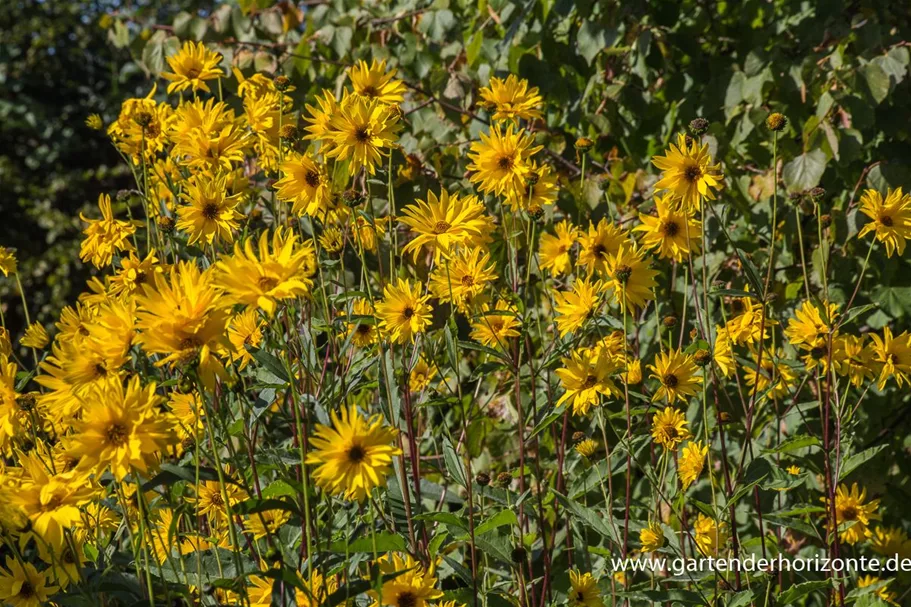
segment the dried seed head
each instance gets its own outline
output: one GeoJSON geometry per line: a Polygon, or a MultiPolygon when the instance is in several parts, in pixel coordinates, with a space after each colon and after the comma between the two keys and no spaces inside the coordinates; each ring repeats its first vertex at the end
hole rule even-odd
{"type": "Polygon", "coordinates": [[[700,117],[695,119],[690,122],[689,127],[693,135],[700,136],[705,133],[708,129],[710,124],[708,120],[700,117]]]}
{"type": "Polygon", "coordinates": [[[497,485],[504,489],[508,487],[512,482],[512,475],[507,472],[500,472],[497,477],[497,485]]]}
{"type": "Polygon", "coordinates": [[[164,234],[170,234],[174,232],[175,228],[175,221],[172,217],[166,216],[162,216],[157,219],[156,223],[159,231],[164,234]]]}
{"type": "Polygon", "coordinates": [[[673,314],[669,314],[664,317],[662,321],[664,327],[669,329],[674,327],[678,324],[678,320],[677,316],[673,314]]]}
{"type": "Polygon", "coordinates": [[[489,485],[491,480],[490,475],[484,472],[476,474],[476,481],[479,486],[485,487],[489,485]]]}
{"type": "Polygon", "coordinates": [[[280,75],[275,77],[273,81],[275,86],[278,91],[283,92],[287,90],[290,86],[291,82],[289,78],[283,75],[280,75]]]}
{"type": "Polygon", "coordinates": [[[699,349],[694,355],[694,361],[698,366],[702,367],[706,366],[711,363],[712,359],[711,353],[705,349],[699,349]]]}
{"type": "Polygon", "coordinates": [[[572,438],[573,442],[579,442],[585,439],[585,435],[582,431],[578,431],[573,433],[572,438]]]}

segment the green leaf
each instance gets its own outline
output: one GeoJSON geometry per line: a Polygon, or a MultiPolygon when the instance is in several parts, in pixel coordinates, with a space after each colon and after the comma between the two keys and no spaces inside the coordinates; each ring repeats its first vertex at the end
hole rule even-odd
{"type": "Polygon", "coordinates": [[[795,585],[782,592],[775,603],[782,605],[791,605],[796,604],[797,600],[817,591],[830,588],[832,583],[826,579],[821,581],[811,581],[795,585]]]}
{"type": "Polygon", "coordinates": [[[826,155],[820,149],[815,149],[811,152],[802,154],[785,165],[782,172],[782,179],[790,192],[803,192],[818,186],[827,165],[826,155]]]}
{"type": "Polygon", "coordinates": [[[558,502],[579,521],[600,534],[604,537],[620,543],[619,533],[611,527],[609,523],[596,512],[553,490],[553,492],[558,502]]]}
{"type": "Polygon", "coordinates": [[[464,487],[468,487],[467,475],[462,461],[458,455],[449,437],[445,436],[443,439],[443,450],[444,460],[447,471],[453,480],[464,487]]]}
{"type": "Polygon", "coordinates": [[[861,465],[872,459],[888,446],[883,444],[865,450],[849,457],[843,463],[842,468],[839,474],[839,480],[842,480],[861,465]]]}
{"type": "Polygon", "coordinates": [[[888,96],[890,89],[890,80],[889,76],[883,68],[880,63],[874,61],[863,65],[860,69],[871,95],[878,105],[888,96]]]}
{"type": "Polygon", "coordinates": [[[290,383],[290,378],[283,364],[276,356],[265,350],[261,349],[256,349],[251,352],[254,359],[265,367],[271,373],[286,383],[290,383]]]}
{"type": "Polygon", "coordinates": [[[481,535],[502,526],[518,526],[518,521],[516,515],[512,510],[502,510],[479,525],[475,530],[475,535],[481,535]]]}
{"type": "MultiPolygon", "coordinates": [[[[143,490],[147,491],[151,490],[160,485],[169,486],[177,482],[185,481],[195,485],[196,479],[196,467],[191,465],[189,466],[178,466],[170,464],[161,464],[159,473],[150,480],[143,484],[143,490]]],[[[206,467],[199,467],[199,481],[215,481],[219,478],[217,470],[206,467]]]]}

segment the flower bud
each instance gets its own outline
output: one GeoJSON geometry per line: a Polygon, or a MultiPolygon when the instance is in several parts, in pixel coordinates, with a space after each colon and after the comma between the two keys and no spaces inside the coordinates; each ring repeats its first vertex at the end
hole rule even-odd
{"type": "Polygon", "coordinates": [[[482,472],[476,475],[476,481],[479,486],[485,487],[489,485],[491,481],[489,474],[482,472]]]}
{"type": "Polygon", "coordinates": [[[166,216],[162,216],[157,219],[156,225],[159,231],[164,234],[170,234],[174,232],[175,228],[175,221],[172,217],[166,216]]]}
{"type": "Polygon", "coordinates": [[[92,113],[85,120],[85,125],[89,128],[93,130],[100,131],[104,128],[104,124],[102,119],[100,115],[96,113],[92,113]]]}
{"type": "Polygon", "coordinates": [[[516,546],[511,552],[511,558],[513,562],[517,564],[521,564],[526,562],[528,556],[527,551],[524,547],[520,546],[516,546]]]}
{"type": "Polygon", "coordinates": [[[279,75],[274,78],[273,82],[275,86],[278,91],[283,92],[287,90],[290,86],[291,82],[289,78],[283,75],[279,75]]]}
{"type": "Polygon", "coordinates": [[[701,367],[705,367],[711,363],[712,359],[711,353],[705,349],[700,349],[695,352],[694,356],[694,360],[695,364],[701,367]]]}
{"type": "Polygon", "coordinates": [[[593,147],[593,141],[586,137],[581,137],[576,140],[575,145],[576,150],[583,152],[587,151],[593,147]]]}
{"type": "Polygon", "coordinates": [[[507,472],[500,472],[497,477],[497,485],[504,489],[509,487],[512,482],[512,475],[507,472]]]}
{"type": "Polygon", "coordinates": [[[781,132],[787,127],[788,121],[786,117],[782,114],[777,112],[773,112],[766,118],[766,127],[775,132],[781,132]]]}
{"type": "Polygon", "coordinates": [[[673,314],[669,314],[663,318],[662,322],[664,327],[669,329],[674,327],[678,324],[678,320],[677,316],[673,314]]]}

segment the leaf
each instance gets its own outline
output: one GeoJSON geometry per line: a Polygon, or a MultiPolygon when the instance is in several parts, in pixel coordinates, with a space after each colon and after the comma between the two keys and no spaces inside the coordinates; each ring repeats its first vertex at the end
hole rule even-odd
{"type": "Polygon", "coordinates": [[[776,603],[782,605],[791,605],[796,604],[797,600],[818,590],[822,590],[831,587],[831,582],[826,579],[821,581],[812,581],[794,585],[783,592],[777,599],[776,603]]]}
{"type": "Polygon", "coordinates": [[[819,148],[795,158],[784,166],[782,173],[782,179],[790,192],[803,192],[818,186],[827,164],[826,156],[819,148]]]}
{"type": "Polygon", "coordinates": [[[888,446],[884,444],[864,450],[849,457],[845,460],[839,475],[839,480],[842,480],[861,465],[872,459],[888,446]]]}
{"type": "Polygon", "coordinates": [[[604,537],[620,543],[619,533],[608,525],[609,524],[594,511],[578,503],[555,491],[553,491],[556,498],[559,503],[578,520],[604,537]]]}
{"type": "Polygon", "coordinates": [[[286,383],[290,383],[290,378],[284,366],[276,356],[262,349],[257,349],[252,351],[252,356],[270,372],[275,376],[282,380],[286,383]]]}
{"type": "Polygon", "coordinates": [[[594,59],[607,45],[607,34],[605,28],[592,20],[586,20],[579,29],[577,35],[577,45],[579,52],[589,65],[594,59]]]}
{"type": "Polygon", "coordinates": [[[518,526],[518,521],[516,515],[512,510],[502,510],[478,526],[475,530],[475,535],[481,535],[502,526],[518,526]]]}
{"type": "Polygon", "coordinates": [[[880,63],[873,61],[862,66],[860,69],[871,95],[878,105],[889,95],[890,85],[890,80],[889,76],[883,68],[880,63]]]}
{"type": "Polygon", "coordinates": [[[447,471],[453,480],[464,487],[468,487],[467,479],[467,475],[462,461],[459,457],[451,441],[450,437],[446,436],[443,439],[443,450],[444,460],[447,471]]]}

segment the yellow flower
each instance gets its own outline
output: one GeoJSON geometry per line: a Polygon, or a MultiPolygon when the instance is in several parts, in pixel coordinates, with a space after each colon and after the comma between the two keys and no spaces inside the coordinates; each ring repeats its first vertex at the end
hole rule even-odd
{"type": "Polygon", "coordinates": [[[375,172],[375,165],[382,163],[381,150],[391,149],[397,139],[397,133],[400,128],[397,110],[390,106],[377,102],[368,103],[360,99],[353,99],[341,107],[340,111],[331,118],[329,123],[331,140],[333,144],[330,150],[326,152],[327,157],[335,158],[339,161],[349,160],[349,174],[356,174],[363,168],[372,176],[375,172]]]}
{"type": "Polygon", "coordinates": [[[651,434],[655,443],[664,447],[669,450],[674,450],[684,440],[688,439],[691,435],[688,429],[686,428],[687,422],[682,412],[668,405],[664,410],[659,412],[653,416],[651,434]]]}
{"type": "Polygon", "coordinates": [[[432,307],[426,302],[430,299],[429,295],[421,295],[421,284],[398,278],[395,285],[387,284],[384,290],[384,299],[377,304],[377,315],[381,320],[381,330],[395,343],[413,342],[415,334],[424,332],[431,323],[432,307]]]}
{"type": "Polygon", "coordinates": [[[623,382],[629,385],[634,385],[639,384],[642,380],[642,375],[641,360],[639,358],[628,360],[627,369],[623,372],[622,377],[623,382]]]}
{"type": "Polygon", "coordinates": [[[665,539],[663,531],[660,525],[657,521],[653,521],[640,530],[640,540],[643,552],[654,552],[661,548],[665,543],[665,539]]]}
{"type": "Polygon", "coordinates": [[[584,439],[575,445],[575,451],[585,458],[591,460],[597,452],[599,448],[599,444],[593,439],[584,439]]]}
{"type": "Polygon", "coordinates": [[[130,158],[134,165],[138,165],[144,160],[151,161],[164,150],[169,141],[168,134],[174,119],[173,107],[166,103],[155,103],[154,96],[158,87],[154,86],[145,98],[134,98],[126,100],[122,105],[118,119],[109,125],[107,132],[118,149],[130,158]]]}
{"type": "Polygon", "coordinates": [[[397,70],[393,67],[387,72],[385,60],[379,62],[374,58],[369,66],[362,60],[348,69],[348,74],[356,95],[388,105],[400,104],[404,99],[405,85],[402,81],[393,79],[397,70]]]}
{"type": "Polygon", "coordinates": [[[268,231],[262,232],[258,242],[258,250],[254,250],[253,238],[248,238],[242,247],[236,243],[232,255],[223,257],[216,265],[217,271],[216,282],[225,292],[230,302],[263,309],[270,317],[275,313],[277,303],[307,295],[312,285],[311,275],[314,268],[315,253],[309,242],[299,244],[298,237],[291,230],[278,227],[270,239],[268,231]]]}
{"type": "Polygon", "coordinates": [[[12,353],[12,342],[8,331],[5,327],[0,327],[0,355],[6,356],[10,356],[12,353]]]}
{"type": "Polygon", "coordinates": [[[254,513],[248,516],[244,523],[244,530],[254,536],[252,537],[256,540],[278,533],[279,529],[290,519],[290,514],[287,510],[272,509],[254,513]]]}
{"type": "Polygon", "coordinates": [[[654,278],[659,272],[650,268],[641,251],[634,245],[623,243],[616,255],[611,255],[608,259],[607,269],[611,279],[610,283],[613,288],[613,299],[620,303],[621,309],[630,308],[634,309],[644,307],[647,301],[654,298],[653,288],[658,285],[654,278]]]}
{"type": "Polygon", "coordinates": [[[800,466],[792,465],[786,468],[786,470],[790,475],[794,476],[798,476],[801,472],[800,466]]]}
{"type": "Polygon", "coordinates": [[[856,387],[861,387],[865,380],[874,378],[876,374],[874,366],[874,356],[873,349],[870,344],[866,343],[865,335],[854,336],[850,335],[840,335],[833,340],[832,361],[836,372],[840,375],[849,377],[850,383],[856,387]]]}
{"type": "Polygon", "coordinates": [[[652,163],[663,171],[660,179],[654,186],[655,191],[668,190],[687,211],[698,211],[703,199],[715,200],[713,188],[720,188],[723,178],[720,169],[720,164],[713,164],[707,143],[701,145],[695,140],[688,142],[685,134],[678,134],[676,146],[672,143],[664,156],[653,156],[652,163]]]}
{"type": "Polygon", "coordinates": [[[397,435],[397,430],[385,425],[380,415],[368,419],[360,415],[355,406],[331,413],[333,427],[317,424],[311,443],[313,450],[307,456],[306,463],[316,466],[313,475],[316,484],[332,495],[340,495],[347,499],[361,501],[376,487],[385,485],[385,479],[392,471],[392,458],[402,452],[391,444],[397,435]]]}
{"type": "Polygon", "coordinates": [[[422,354],[408,374],[409,390],[412,392],[422,392],[429,386],[431,381],[437,374],[437,366],[431,361],[429,364],[422,354]]]}
{"type": "Polygon", "coordinates": [[[592,282],[588,280],[577,278],[573,285],[572,291],[564,292],[556,292],[555,297],[555,310],[559,315],[555,321],[561,337],[579,328],[589,319],[593,317],[599,308],[601,303],[600,293],[603,287],[600,281],[592,282]]]}
{"type": "Polygon", "coordinates": [[[555,202],[558,194],[557,177],[550,166],[546,164],[538,165],[535,161],[531,161],[530,168],[525,184],[521,189],[508,189],[506,193],[506,202],[513,211],[523,210],[529,211],[540,209],[555,202]]]}
{"type": "Polygon", "coordinates": [[[274,186],[277,191],[277,197],[281,200],[292,203],[292,213],[301,216],[305,214],[325,221],[328,214],[332,209],[330,184],[324,168],[316,163],[313,158],[306,154],[293,153],[281,165],[282,178],[276,182],[274,186]]]}
{"type": "Polygon", "coordinates": [[[429,289],[437,299],[443,302],[453,302],[461,312],[466,313],[475,301],[484,291],[488,283],[495,281],[498,277],[490,258],[490,254],[478,247],[464,250],[442,264],[435,267],[430,277],[429,289]]]}
{"type": "Polygon", "coordinates": [[[187,180],[184,196],[189,205],[177,208],[178,220],[176,224],[177,229],[190,233],[188,243],[192,245],[200,241],[207,245],[217,242],[231,243],[234,239],[233,232],[239,228],[239,220],[244,217],[236,209],[241,196],[228,194],[227,177],[223,175],[215,178],[204,175],[187,180]]]}
{"type": "Polygon", "coordinates": [[[540,239],[539,248],[540,266],[541,270],[548,270],[555,276],[560,276],[567,273],[572,265],[570,251],[578,237],[578,229],[568,221],[564,220],[555,225],[555,235],[543,234],[540,239]]]}
{"type": "MultiPolygon", "coordinates": [[[[898,596],[896,592],[892,592],[887,589],[892,580],[890,579],[883,585],[871,593],[885,602],[894,605],[900,605],[897,601],[898,596]]],[[[857,581],[857,589],[868,587],[883,581],[881,578],[871,575],[865,575],[859,577],[857,581]]]]}
{"type": "Polygon", "coordinates": [[[705,459],[708,453],[708,445],[704,445],[699,441],[692,441],[683,447],[682,455],[679,461],[678,473],[683,489],[686,490],[692,483],[696,481],[703,470],[705,459]]]}
{"type": "Polygon", "coordinates": [[[773,400],[781,399],[790,393],[789,388],[796,380],[796,374],[792,368],[780,360],[784,357],[780,351],[775,356],[779,362],[773,362],[773,353],[766,351],[762,358],[762,371],[758,373],[755,363],[755,356],[753,366],[748,366],[744,371],[744,379],[747,385],[751,387],[758,385],[756,389],[757,393],[773,400]],[[771,382],[774,377],[774,384],[771,382]]]}
{"type": "Polygon", "coordinates": [[[44,327],[39,322],[33,322],[26,328],[22,338],[20,340],[20,344],[26,347],[41,350],[49,343],[50,339],[48,334],[44,327]]]}
{"type": "Polygon", "coordinates": [[[657,249],[658,256],[665,259],[672,259],[679,262],[689,256],[691,252],[698,252],[701,246],[702,225],[700,221],[693,219],[688,211],[674,208],[672,196],[668,194],[663,196],[657,196],[655,200],[657,216],[639,214],[639,218],[642,224],[633,228],[633,232],[643,232],[642,245],[648,249],[657,249]]]}
{"type": "Polygon", "coordinates": [[[696,395],[698,386],[702,384],[702,378],[692,357],[678,350],[668,350],[670,351],[658,354],[654,365],[648,365],[653,372],[651,376],[661,382],[661,386],[652,397],[652,402],[665,400],[670,404],[674,403],[677,399],[686,402],[688,398],[696,395]]]}
{"type": "Polygon", "coordinates": [[[471,338],[488,347],[505,349],[508,343],[509,338],[517,337],[521,335],[519,331],[520,325],[515,309],[505,300],[498,300],[492,310],[488,304],[484,304],[472,325],[471,338]]]}
{"type": "Polygon", "coordinates": [[[347,323],[348,337],[356,347],[364,348],[378,342],[380,336],[374,309],[370,302],[365,298],[358,298],[352,302],[351,316],[356,317],[367,317],[374,322],[366,322],[367,319],[357,318],[351,318],[347,323]]]}
{"type": "Polygon", "coordinates": [[[27,562],[22,564],[15,558],[7,556],[6,561],[6,569],[0,568],[0,600],[13,607],[37,607],[47,604],[50,597],[58,591],[58,587],[49,583],[45,574],[38,571],[32,564],[27,562]]]}
{"type": "Polygon", "coordinates": [[[510,191],[518,191],[525,188],[532,168],[529,158],[543,147],[533,145],[533,137],[524,131],[514,132],[514,125],[508,126],[505,133],[500,125],[493,124],[489,134],[480,133],[481,141],[472,143],[469,155],[470,163],[468,169],[472,174],[470,179],[482,192],[500,195],[505,195],[510,191]]]}
{"type": "Polygon", "coordinates": [[[233,317],[228,328],[228,339],[233,347],[232,358],[238,365],[239,370],[243,369],[254,359],[246,347],[259,348],[263,338],[262,330],[263,322],[259,319],[257,309],[248,308],[233,317]]]}
{"type": "Polygon", "coordinates": [[[699,514],[694,524],[695,535],[694,537],[697,548],[703,556],[718,556],[720,551],[727,543],[728,535],[725,522],[716,522],[715,519],[699,514]]]}
{"type": "Polygon", "coordinates": [[[609,375],[619,370],[618,364],[609,357],[590,350],[585,349],[572,352],[570,358],[561,358],[563,367],[556,370],[556,374],[560,379],[565,392],[556,405],[558,406],[569,400],[572,406],[574,415],[587,415],[591,408],[599,403],[602,396],[619,396],[621,392],[609,375]]]}
{"type": "Polygon", "coordinates": [[[121,259],[121,267],[111,278],[110,291],[112,295],[130,296],[139,291],[142,285],[151,282],[153,274],[164,272],[163,266],[159,262],[156,251],[153,247],[144,259],[140,260],[134,251],[130,251],[129,256],[121,259]]]}
{"type": "Polygon", "coordinates": [[[756,343],[760,338],[760,331],[764,324],[764,332],[761,339],[766,339],[770,327],[778,323],[766,315],[763,323],[763,304],[755,303],[751,297],[744,297],[733,301],[740,307],[740,313],[728,320],[725,326],[726,332],[732,342],[739,345],[756,343]]]}
{"type": "Polygon", "coordinates": [[[416,204],[405,207],[400,221],[410,227],[418,236],[405,245],[403,255],[413,251],[415,262],[422,246],[426,245],[432,248],[435,262],[439,262],[441,258],[450,256],[454,250],[476,241],[489,226],[489,221],[485,216],[485,206],[474,196],[461,197],[456,194],[449,194],[444,188],[438,198],[432,191],[428,191],[427,201],[415,200],[416,204]]]}
{"type": "Polygon", "coordinates": [[[92,113],[85,118],[84,124],[89,128],[96,131],[102,131],[104,128],[104,124],[103,120],[100,115],[96,113],[92,113]]]}
{"type": "Polygon", "coordinates": [[[435,567],[433,562],[426,568],[410,556],[406,554],[404,558],[395,553],[388,553],[378,560],[381,575],[405,571],[400,575],[383,583],[380,596],[376,596],[375,591],[370,593],[379,605],[394,607],[427,607],[427,602],[441,598],[444,594],[435,588],[437,581],[435,574],[435,567]]]}
{"type": "Polygon", "coordinates": [[[568,597],[571,607],[605,607],[598,586],[598,580],[590,573],[582,573],[574,568],[569,571],[571,588],[568,597]]]}
{"type": "Polygon", "coordinates": [[[188,89],[195,91],[200,90],[207,92],[211,92],[205,81],[221,77],[225,74],[218,66],[222,59],[221,54],[208,50],[202,42],[196,43],[192,41],[187,41],[177,54],[166,58],[168,64],[173,72],[163,72],[161,76],[171,81],[167,90],[168,94],[188,89]]]}
{"type": "Polygon", "coordinates": [[[213,389],[216,376],[226,379],[224,367],[218,356],[227,356],[230,350],[226,329],[231,316],[227,300],[215,287],[213,268],[203,272],[192,262],[178,262],[167,277],[156,275],[154,285],[143,285],[143,295],[138,295],[137,327],[141,332],[137,340],[147,353],[165,355],[156,365],[185,365],[197,361],[200,378],[208,389],[213,389]]]}
{"type": "Polygon", "coordinates": [[[508,120],[515,121],[519,119],[532,120],[542,118],[539,109],[543,101],[537,86],[529,88],[527,80],[519,78],[511,73],[505,80],[495,77],[490,78],[489,86],[480,89],[479,94],[485,104],[496,110],[492,117],[495,120],[508,120]]]}
{"type": "Polygon", "coordinates": [[[887,557],[898,555],[902,558],[907,558],[911,553],[911,541],[905,531],[899,527],[885,527],[879,526],[873,532],[870,538],[871,542],[871,549],[878,554],[887,557]]]}
{"type": "Polygon", "coordinates": [[[0,353],[0,453],[8,453],[11,440],[19,436],[20,431],[24,424],[28,423],[27,412],[23,411],[17,401],[19,395],[15,388],[16,384],[17,366],[15,362],[9,361],[7,353],[0,353]]]}
{"type": "Polygon", "coordinates": [[[827,319],[823,319],[819,308],[812,301],[805,301],[795,312],[794,318],[789,319],[787,328],[783,331],[791,344],[801,346],[814,344],[821,338],[826,338],[830,331],[830,327],[835,324],[838,314],[838,304],[830,303],[825,305],[827,312],[827,319]]]}
{"type": "Polygon", "coordinates": [[[890,327],[886,326],[883,330],[883,338],[874,333],[870,334],[873,341],[872,349],[874,361],[881,366],[880,375],[878,381],[878,387],[881,391],[890,377],[894,377],[899,388],[909,381],[909,373],[911,373],[911,335],[906,331],[893,338],[890,327]]]}
{"type": "Polygon", "coordinates": [[[54,549],[59,551],[65,543],[64,531],[75,526],[80,519],[79,507],[92,499],[93,489],[83,474],[73,471],[67,472],[51,473],[47,466],[39,457],[37,453],[18,455],[19,463],[22,469],[22,477],[14,491],[8,493],[11,504],[18,507],[29,520],[31,530],[54,549]]]}
{"type": "Polygon", "coordinates": [[[98,220],[89,219],[80,213],[81,220],[89,225],[84,231],[85,237],[82,243],[80,253],[82,261],[91,261],[95,267],[100,269],[110,265],[114,254],[123,251],[133,251],[133,244],[129,241],[136,229],[130,222],[117,220],[113,216],[110,196],[103,194],[98,198],[98,205],[103,217],[98,220]]]}
{"type": "Polygon", "coordinates": [[[321,151],[328,151],[332,146],[332,131],[330,127],[330,122],[334,116],[340,113],[340,105],[334,94],[329,89],[324,89],[322,95],[317,97],[318,108],[308,104],[304,105],[311,117],[304,119],[310,125],[306,127],[307,134],[304,139],[321,141],[321,151]]]}
{"type": "Polygon", "coordinates": [[[85,409],[81,420],[73,421],[77,433],[73,437],[71,454],[80,460],[80,467],[94,470],[98,475],[107,470],[119,481],[134,469],[146,474],[157,467],[160,453],[176,440],[173,429],[173,422],[161,412],[159,406],[164,400],[155,394],[156,385],[152,383],[142,388],[139,376],[133,376],[125,386],[118,380],[105,383],[92,394],[93,406],[85,409]]]}
{"type": "Polygon", "coordinates": [[[731,340],[725,328],[716,325],[716,336],[711,355],[712,361],[717,367],[723,377],[728,378],[733,374],[736,367],[731,344],[731,340]]]}
{"type": "MultiPolygon", "coordinates": [[[[836,490],[834,507],[835,517],[835,524],[838,528],[839,540],[848,544],[853,545],[870,537],[872,533],[869,528],[870,522],[880,518],[877,512],[880,500],[876,499],[866,502],[867,491],[858,487],[857,483],[853,483],[849,491],[846,485],[839,485],[836,490]],[[843,524],[851,524],[847,529],[842,529],[843,524]]],[[[820,498],[826,505],[826,513],[831,513],[832,505],[827,497],[820,498]]],[[[830,528],[830,532],[834,530],[830,528]]]]}
{"type": "Polygon", "coordinates": [[[626,234],[617,226],[602,218],[597,225],[590,223],[587,231],[580,236],[579,240],[581,248],[576,265],[585,267],[590,274],[597,272],[602,274],[608,272],[608,261],[610,257],[620,252],[621,247],[627,240],[626,234]]]}
{"type": "Polygon", "coordinates": [[[860,231],[858,236],[862,237],[873,231],[877,240],[885,244],[888,258],[897,252],[901,256],[905,250],[906,239],[911,238],[911,194],[903,194],[902,189],[888,190],[885,201],[878,191],[869,188],[862,194],[860,211],[872,219],[860,231]]]}
{"type": "Polygon", "coordinates": [[[16,274],[17,270],[17,260],[13,250],[5,247],[0,246],[0,271],[3,271],[4,276],[8,276],[11,274],[16,274]]]}

